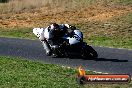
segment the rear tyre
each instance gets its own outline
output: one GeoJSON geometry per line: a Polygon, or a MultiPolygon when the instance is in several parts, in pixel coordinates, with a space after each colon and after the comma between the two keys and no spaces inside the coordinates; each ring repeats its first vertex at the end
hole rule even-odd
{"type": "Polygon", "coordinates": [[[91,58],[95,58],[94,59],[98,58],[98,54],[97,53],[92,47],[87,45],[86,47],[82,49],[82,55],[80,55],[84,58],[89,58],[87,57],[91,58]]]}
{"type": "Polygon", "coordinates": [[[98,54],[97,53],[91,46],[87,46],[87,50],[89,54],[88,53],[89,57],[94,58],[98,58],[98,54]]]}

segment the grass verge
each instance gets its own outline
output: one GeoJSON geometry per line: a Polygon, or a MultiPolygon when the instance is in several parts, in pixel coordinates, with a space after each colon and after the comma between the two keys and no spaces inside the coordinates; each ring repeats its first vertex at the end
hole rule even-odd
{"type": "Polygon", "coordinates": [[[0,57],[0,87],[3,88],[36,88],[69,88],[76,88],[80,86],[76,84],[75,77],[72,77],[76,74],[76,70],[73,69],[63,68],[59,66],[51,64],[43,64],[39,62],[35,62],[24,60],[19,58],[5,57],[0,57]]]}
{"type": "MultiPolygon", "coordinates": [[[[38,62],[30,61],[20,58],[16,58],[10,57],[0,56],[0,87],[3,88],[38,88],[103,88],[101,87],[106,88],[127,88],[132,87],[132,83],[128,84],[110,84],[112,85],[106,84],[87,84],[83,86],[77,84],[75,78],[77,71],[76,69],[69,68],[63,67],[56,65],[50,64],[46,64],[38,62]]],[[[93,72],[87,72],[87,74],[91,74],[93,72]]]]}
{"type": "Polygon", "coordinates": [[[32,39],[36,39],[36,37],[34,36],[32,32],[32,28],[18,28],[8,29],[4,29],[4,31],[1,27],[0,29],[0,36],[3,37],[8,37],[21,38],[32,39]]]}

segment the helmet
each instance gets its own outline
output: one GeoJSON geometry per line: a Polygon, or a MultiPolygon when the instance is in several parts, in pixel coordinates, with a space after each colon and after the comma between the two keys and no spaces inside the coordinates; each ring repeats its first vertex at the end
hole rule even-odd
{"type": "Polygon", "coordinates": [[[50,30],[52,34],[54,37],[55,38],[56,36],[56,38],[60,36],[61,32],[60,27],[58,24],[54,23],[53,23],[49,26],[50,28],[50,30]]]}
{"type": "Polygon", "coordinates": [[[58,30],[59,29],[59,25],[55,23],[52,23],[50,26],[51,30],[58,30]]]}

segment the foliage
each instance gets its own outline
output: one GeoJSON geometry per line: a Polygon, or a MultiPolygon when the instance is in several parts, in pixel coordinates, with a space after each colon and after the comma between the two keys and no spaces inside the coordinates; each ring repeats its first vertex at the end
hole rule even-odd
{"type": "Polygon", "coordinates": [[[5,3],[9,2],[9,0],[0,0],[0,3],[5,3]]]}

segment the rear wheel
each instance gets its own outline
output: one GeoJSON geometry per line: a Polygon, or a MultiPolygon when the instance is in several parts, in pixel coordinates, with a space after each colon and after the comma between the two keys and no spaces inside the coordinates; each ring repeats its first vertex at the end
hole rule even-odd
{"type": "Polygon", "coordinates": [[[89,57],[92,58],[97,58],[98,56],[97,52],[90,46],[87,45],[86,47],[82,49],[82,57],[85,58],[89,57]]]}
{"type": "Polygon", "coordinates": [[[87,46],[87,50],[89,54],[88,53],[89,57],[94,58],[98,58],[98,54],[97,53],[91,46],[87,46]]]}

